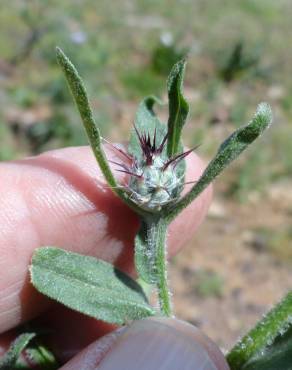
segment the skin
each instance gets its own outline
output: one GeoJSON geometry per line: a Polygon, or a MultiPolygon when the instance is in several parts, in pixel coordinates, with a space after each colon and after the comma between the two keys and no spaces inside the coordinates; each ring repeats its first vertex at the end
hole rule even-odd
{"type": "MultiPolygon", "coordinates": [[[[48,336],[50,344],[61,358],[66,361],[94,340],[111,331],[113,327],[73,312],[51,301],[36,291],[29,282],[28,267],[34,249],[43,246],[56,246],[76,252],[101,258],[114,264],[124,271],[135,276],[133,262],[133,240],[139,226],[139,221],[136,215],[114,195],[105,183],[91,151],[88,147],[78,147],[52,151],[22,160],[0,164],[0,197],[1,201],[0,218],[0,356],[15,336],[14,327],[34,319],[38,325],[47,325],[59,332],[48,336]]],[[[191,238],[207,212],[212,194],[212,190],[210,186],[171,224],[168,235],[168,256],[176,254],[191,238]]],[[[187,170],[186,181],[195,181],[200,175],[204,167],[203,163],[194,153],[187,158],[187,170]]],[[[113,148],[106,148],[107,156],[116,161],[123,160],[113,148]]],[[[126,181],[125,177],[116,171],[116,176],[121,184],[126,181]]]]}

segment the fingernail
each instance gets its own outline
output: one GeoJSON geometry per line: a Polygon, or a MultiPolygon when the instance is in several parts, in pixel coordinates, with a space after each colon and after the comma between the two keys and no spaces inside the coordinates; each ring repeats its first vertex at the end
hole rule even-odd
{"type": "Polygon", "coordinates": [[[153,320],[145,319],[133,323],[117,340],[110,351],[95,369],[102,370],[114,370],[118,369],[137,370],[195,370],[229,370],[223,355],[215,345],[206,344],[206,337],[200,339],[200,335],[190,335],[189,328],[181,330],[180,325],[174,325],[167,320],[153,320]],[[214,348],[216,353],[212,355],[214,348]]]}

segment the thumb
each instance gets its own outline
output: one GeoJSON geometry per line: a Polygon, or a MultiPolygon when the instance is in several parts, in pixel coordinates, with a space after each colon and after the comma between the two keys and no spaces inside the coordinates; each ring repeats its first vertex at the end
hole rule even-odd
{"type": "Polygon", "coordinates": [[[185,322],[174,319],[166,318],[152,318],[136,321],[128,327],[112,333],[100,340],[93,343],[63,367],[62,370],[114,370],[118,369],[137,370],[208,370],[228,370],[229,368],[222,353],[214,343],[195,327],[185,322]]]}

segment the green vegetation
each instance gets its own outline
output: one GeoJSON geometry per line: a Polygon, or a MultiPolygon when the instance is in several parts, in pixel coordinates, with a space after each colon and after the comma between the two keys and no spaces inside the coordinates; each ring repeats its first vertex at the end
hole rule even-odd
{"type": "Polygon", "coordinates": [[[131,125],[135,106],[141,97],[156,91],[163,99],[164,79],[173,63],[188,52],[189,63],[186,84],[197,95],[190,99],[191,117],[196,123],[190,126],[186,141],[189,147],[201,143],[200,153],[209,157],[223,137],[252,113],[251,108],[264,97],[276,108],[276,115],[280,117],[281,127],[275,127],[263,147],[261,155],[250,153],[250,161],[233,166],[235,176],[230,176],[230,188],[243,200],[251,189],[263,189],[273,181],[292,174],[290,144],[291,130],[289,122],[292,117],[292,95],[289,83],[290,65],[291,52],[284,40],[292,36],[290,27],[291,11],[289,1],[275,2],[271,0],[258,2],[242,0],[235,3],[231,0],[226,0],[221,8],[216,4],[200,1],[179,3],[171,0],[166,8],[164,0],[152,2],[143,0],[128,3],[118,2],[110,10],[105,0],[97,2],[90,0],[81,3],[55,0],[38,2],[33,0],[22,2],[12,0],[9,7],[2,7],[0,18],[2,31],[0,37],[0,77],[2,82],[0,124],[1,137],[8,144],[1,148],[0,159],[4,160],[63,146],[86,144],[86,139],[80,128],[79,118],[73,112],[69,96],[56,63],[53,50],[57,44],[74,60],[88,87],[93,107],[93,113],[101,128],[102,134],[110,139],[122,136],[131,125]],[[273,158],[275,154],[281,159],[281,168],[261,168],[264,176],[254,176],[254,169],[261,165],[261,158],[273,158]],[[217,74],[219,70],[223,79],[231,82],[227,87],[217,74]],[[206,23],[212,25],[206,33],[206,23]],[[207,126],[208,121],[216,124],[207,126]]]}
{"type": "MultiPolygon", "coordinates": [[[[67,62],[62,65],[78,106],[97,159],[110,185],[116,189],[115,179],[101,149],[99,132],[110,139],[125,138],[124,134],[132,125],[135,107],[140,97],[155,91],[165,103],[164,77],[168,74],[172,64],[188,53],[189,69],[187,73],[185,94],[190,103],[190,118],[197,123],[186,127],[186,144],[192,147],[200,142],[200,153],[208,158],[224,137],[230,137],[221,146],[200,179],[193,186],[191,191],[178,200],[156,205],[152,198],[144,204],[144,187],[141,199],[128,199],[126,191],[116,190],[117,194],[142,216],[141,228],[136,238],[136,264],[139,275],[157,287],[161,311],[164,315],[172,315],[167,285],[164,247],[167,226],[215,177],[257,137],[270,121],[269,105],[261,105],[250,125],[237,129],[251,114],[251,110],[264,97],[274,109],[276,125],[257,148],[249,151],[248,160],[238,162],[225,180],[227,197],[233,195],[244,201],[251,192],[266,189],[276,181],[292,176],[291,134],[292,102],[292,87],[289,81],[291,53],[286,40],[292,36],[290,1],[275,2],[271,0],[241,0],[237,2],[225,0],[220,7],[216,4],[202,0],[194,2],[162,1],[117,2],[110,9],[106,0],[65,1],[11,1],[10,6],[2,9],[0,19],[3,31],[0,36],[0,78],[3,86],[1,94],[0,132],[3,144],[0,151],[0,161],[64,146],[87,144],[87,140],[81,131],[79,119],[72,107],[71,100],[54,57],[54,48],[58,44],[74,62],[84,79],[89,92],[91,112],[86,95],[76,84],[76,75],[70,76],[67,62]],[[98,129],[92,130],[93,122],[98,122],[98,129]],[[151,253],[145,253],[148,246],[151,253]]],[[[230,352],[228,359],[233,369],[274,368],[280,334],[284,333],[290,341],[291,333],[285,331],[291,324],[291,293],[230,352]]],[[[167,154],[170,161],[181,149],[180,134],[189,110],[181,91],[181,83],[184,67],[180,66],[169,80],[168,87],[170,118],[168,122],[167,154]]],[[[103,265],[103,279],[113,279],[118,289],[126,293],[124,299],[132,306],[132,319],[155,314],[140,287],[112,267],[103,265]]],[[[285,228],[272,235],[259,230],[257,235],[269,252],[288,258],[290,254],[286,255],[292,230],[285,228]]],[[[201,297],[215,296],[220,297],[223,293],[223,280],[214,272],[205,271],[198,275],[196,290],[201,297]]],[[[39,251],[38,265],[32,268],[34,283],[44,293],[60,301],[54,285],[44,284],[42,273],[47,269],[44,253],[54,260],[56,249],[39,251]]],[[[91,295],[83,312],[92,316],[119,323],[126,322],[125,312],[113,310],[114,303],[104,317],[91,310],[91,295]]],[[[140,106],[140,116],[145,116],[147,110],[149,122],[156,117],[152,110],[154,99],[150,98],[140,106]]],[[[81,307],[72,295],[64,295],[64,302],[71,308],[81,307]]],[[[107,298],[98,295],[101,306],[109,306],[107,298]]],[[[79,282],[81,287],[87,277],[85,268],[79,282]]],[[[164,120],[166,116],[165,107],[158,106],[164,120]]],[[[91,267],[101,269],[91,260],[86,260],[91,267]]],[[[66,279],[66,270],[59,283],[66,279]]],[[[15,361],[14,354],[7,361],[15,361]]],[[[111,304],[117,298],[113,293],[111,304]]],[[[180,192],[180,186],[173,193],[180,192]]],[[[185,171],[178,166],[177,171],[185,171]]]]}
{"type": "Polygon", "coordinates": [[[205,269],[200,269],[195,276],[195,289],[197,293],[197,294],[203,298],[212,297],[222,297],[223,295],[224,285],[224,281],[222,277],[217,273],[214,271],[207,270],[205,269]]]}

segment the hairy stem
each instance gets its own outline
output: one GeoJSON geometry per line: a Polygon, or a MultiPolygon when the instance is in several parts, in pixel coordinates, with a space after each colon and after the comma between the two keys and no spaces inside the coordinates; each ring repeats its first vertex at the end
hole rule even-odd
{"type": "Polygon", "coordinates": [[[156,226],[156,250],[155,263],[157,278],[156,286],[157,286],[160,307],[161,313],[166,316],[172,316],[172,311],[170,299],[170,294],[168,286],[167,277],[167,271],[166,260],[167,262],[166,253],[166,237],[167,225],[163,219],[160,219],[156,226]]]}

